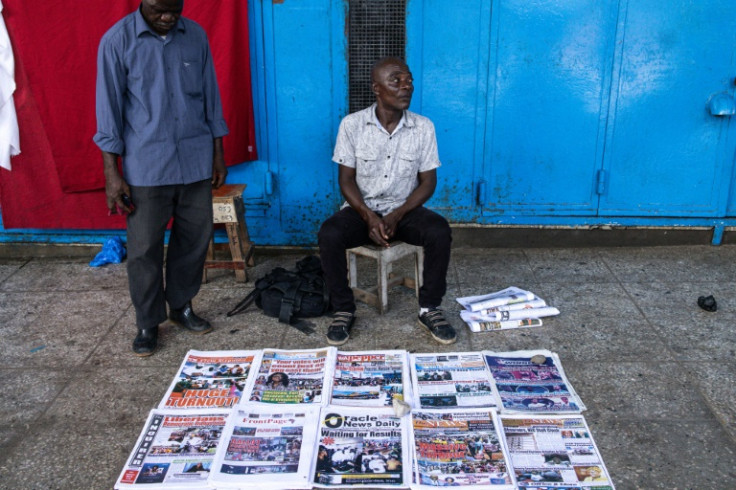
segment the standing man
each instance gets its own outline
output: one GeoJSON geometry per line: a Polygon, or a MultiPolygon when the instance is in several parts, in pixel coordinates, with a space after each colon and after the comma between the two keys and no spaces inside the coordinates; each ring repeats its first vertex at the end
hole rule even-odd
{"type": "Polygon", "coordinates": [[[425,254],[423,284],[419,293],[418,323],[426,329],[435,340],[443,344],[456,342],[456,333],[438,308],[446,291],[446,275],[450,258],[451,230],[444,217],[422,206],[432,195],[436,186],[436,168],[440,166],[434,127],[430,119],[408,111],[413,91],[413,79],[408,67],[402,60],[392,57],[378,60],[371,69],[372,88],[377,100],[371,107],[347,116],[341,122],[333,157],[339,168],[339,184],[346,201],[341,210],[326,220],[319,231],[319,248],[325,279],[331,295],[331,303],[335,314],[327,335],[330,345],[341,345],[347,342],[355,320],[355,302],[347,277],[346,249],[372,242],[388,248],[390,240],[395,239],[423,247],[425,254]]]}
{"type": "Polygon", "coordinates": [[[136,311],[137,336],[133,342],[133,352],[139,356],[151,356],[157,347],[158,325],[165,320],[167,302],[171,322],[198,334],[208,333],[213,327],[192,310],[191,300],[198,293],[207,249],[213,226],[211,189],[223,185],[227,172],[224,161],[222,138],[228,131],[223,115],[212,58],[205,32],[198,24],[181,16],[184,0],[142,0],[140,7],[114,25],[103,37],[99,47],[96,97],[97,131],[93,139],[102,151],[106,184],[107,205],[111,213],[121,211],[127,215],[128,274],[130,295],[136,311]],[[173,217],[167,255],[165,282],[163,271],[165,230],[173,217]],[[123,176],[118,171],[118,157],[122,159],[123,176]]]}

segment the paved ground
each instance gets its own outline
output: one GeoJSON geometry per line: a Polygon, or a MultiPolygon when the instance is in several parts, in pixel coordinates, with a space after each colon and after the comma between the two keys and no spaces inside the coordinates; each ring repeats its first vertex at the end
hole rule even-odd
{"type": "MultiPolygon", "coordinates": [[[[359,305],[359,319],[348,349],[405,349],[415,352],[506,350],[545,348],[558,353],[571,382],[589,408],[585,415],[618,489],[687,489],[736,488],[736,333],[736,246],[703,246],[634,248],[514,249],[454,249],[444,307],[460,335],[456,346],[439,346],[414,324],[415,302],[412,292],[398,287],[391,293],[391,311],[382,317],[369,307],[359,305]],[[536,329],[471,334],[460,321],[455,297],[489,292],[513,285],[529,289],[560,309],[562,314],[536,329]],[[715,295],[720,309],[708,314],[696,306],[698,295],[715,295]]],[[[127,293],[125,266],[88,267],[88,259],[37,259],[0,261],[0,380],[0,488],[35,489],[111,489],[150,410],[159,403],[187,350],[323,347],[328,319],[317,320],[318,335],[306,336],[254,311],[227,319],[224,314],[252,288],[252,281],[278,264],[290,268],[302,254],[258,255],[248,284],[235,283],[233,275],[221,272],[203,288],[194,303],[196,311],[214,321],[216,331],[201,338],[167,325],[162,330],[162,348],[155,356],[141,360],[130,353],[135,318],[127,293]]]]}

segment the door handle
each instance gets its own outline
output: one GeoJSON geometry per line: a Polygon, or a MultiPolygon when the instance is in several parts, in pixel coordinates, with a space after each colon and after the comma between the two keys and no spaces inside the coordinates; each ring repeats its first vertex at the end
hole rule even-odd
{"type": "Polygon", "coordinates": [[[710,114],[717,117],[730,116],[736,114],[736,102],[731,94],[727,92],[722,92],[711,95],[707,104],[710,114]]]}

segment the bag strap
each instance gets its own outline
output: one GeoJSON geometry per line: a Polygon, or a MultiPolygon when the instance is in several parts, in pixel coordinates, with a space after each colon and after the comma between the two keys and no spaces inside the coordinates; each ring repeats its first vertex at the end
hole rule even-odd
{"type": "Polygon", "coordinates": [[[285,291],[281,301],[279,316],[279,322],[289,324],[295,312],[298,312],[301,305],[301,295],[298,294],[302,281],[290,283],[288,290],[285,291]]]}
{"type": "Polygon", "coordinates": [[[231,317],[244,311],[260,297],[262,292],[267,289],[275,283],[287,272],[283,268],[277,267],[264,277],[256,281],[254,290],[252,291],[231,310],[227,313],[227,317],[231,317]]]}
{"type": "Polygon", "coordinates": [[[231,317],[244,311],[252,304],[261,293],[262,289],[257,288],[252,291],[231,310],[227,313],[227,317],[231,317]]]}

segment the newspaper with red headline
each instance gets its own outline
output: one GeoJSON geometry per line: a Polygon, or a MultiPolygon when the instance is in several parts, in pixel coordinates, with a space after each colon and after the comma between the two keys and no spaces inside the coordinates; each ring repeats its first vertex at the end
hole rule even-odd
{"type": "Polygon", "coordinates": [[[405,350],[389,350],[387,351],[364,351],[344,352],[338,351],[336,362],[330,403],[336,405],[343,405],[373,407],[391,407],[394,399],[405,401],[411,400],[411,379],[408,364],[408,356],[405,350]]]}
{"type": "Polygon", "coordinates": [[[238,404],[242,396],[252,384],[251,369],[260,359],[261,351],[204,351],[190,350],[186,355],[179,369],[158,408],[163,409],[167,408],[178,409],[224,408],[229,409],[238,404]]]}
{"type": "Polygon", "coordinates": [[[280,404],[312,404],[321,406],[326,404],[329,397],[335,365],[336,350],[333,346],[318,349],[296,350],[263,349],[260,365],[255,373],[251,391],[243,398],[243,402],[254,402],[280,404]]]}
{"type": "Polygon", "coordinates": [[[425,410],[421,409],[412,411],[412,436],[416,477],[416,483],[411,487],[420,489],[439,486],[456,486],[477,489],[515,489],[514,478],[509,465],[509,458],[502,435],[502,429],[495,409],[475,409],[425,410]]]}
{"type": "Polygon", "coordinates": [[[585,420],[581,415],[503,415],[501,418],[505,440],[509,451],[511,464],[520,489],[536,490],[562,488],[613,490],[614,486],[585,420]]]}
{"type": "Polygon", "coordinates": [[[319,416],[319,407],[311,405],[280,405],[248,404],[232,411],[223,435],[221,446],[213,463],[209,481],[210,485],[219,488],[263,489],[272,488],[288,489],[311,488],[313,475],[312,458],[314,454],[319,416]]]}
{"type": "Polygon", "coordinates": [[[229,411],[195,411],[167,410],[153,409],[150,414],[132,452],[117,481],[115,489],[137,488],[156,489],[182,489],[207,488],[207,482],[214,457],[219,446],[229,411]]]}
{"type": "Polygon", "coordinates": [[[419,353],[410,355],[410,364],[414,395],[413,406],[419,408],[434,408],[443,409],[481,407],[494,407],[498,405],[498,399],[492,388],[492,379],[488,370],[481,352],[464,352],[462,353],[419,353]]]}
{"type": "Polygon", "coordinates": [[[586,408],[566,377],[558,355],[547,350],[529,350],[527,351],[499,352],[483,351],[488,368],[494,381],[494,388],[501,400],[501,410],[505,413],[514,412],[537,413],[579,413],[586,408]]]}
{"type": "Polygon", "coordinates": [[[314,484],[318,487],[331,488],[406,488],[411,480],[411,450],[409,446],[409,417],[396,417],[392,409],[373,408],[371,409],[330,405],[322,408],[319,425],[318,446],[313,459],[315,468],[314,484]]]}

